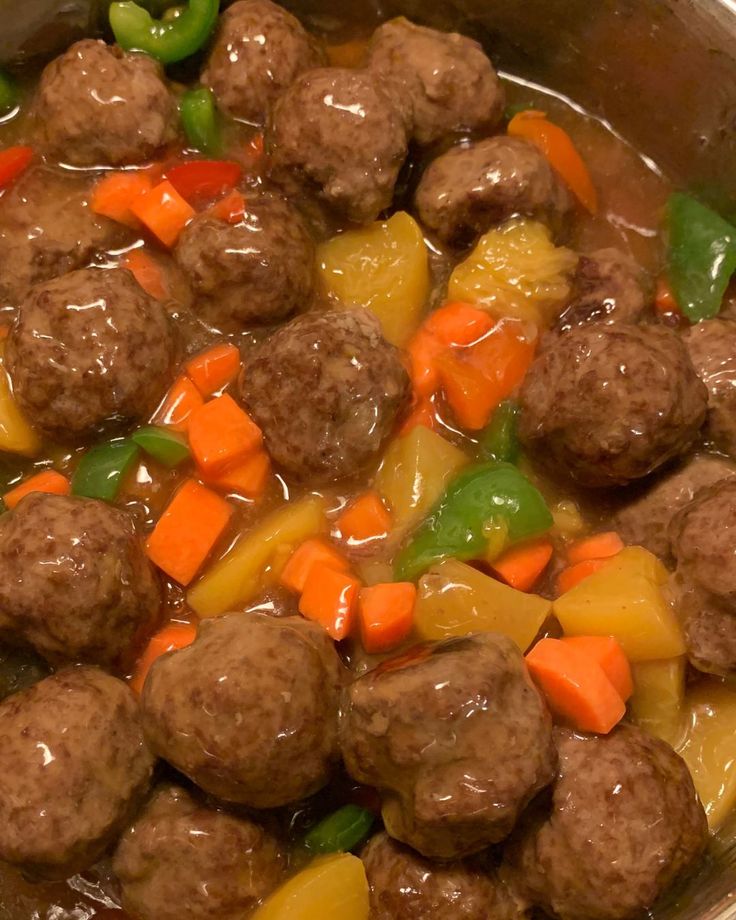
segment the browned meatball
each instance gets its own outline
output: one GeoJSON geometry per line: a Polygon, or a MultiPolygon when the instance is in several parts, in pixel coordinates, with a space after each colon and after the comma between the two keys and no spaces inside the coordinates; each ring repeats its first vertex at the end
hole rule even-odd
{"type": "Polygon", "coordinates": [[[284,861],[276,839],[260,825],[249,819],[237,817],[199,802],[180,786],[160,787],[121,840],[113,858],[113,869],[121,883],[124,909],[137,920],[181,920],[184,904],[187,920],[243,920],[278,884],[284,869],[284,861]]]}
{"type": "Polygon", "coordinates": [[[128,514],[97,500],[32,492],[0,521],[0,627],[26,641],[52,663],[81,661],[124,670],[144,638],[157,624],[161,598],[159,582],[128,514]]]}
{"type": "Polygon", "coordinates": [[[622,725],[606,736],[580,735],[562,728],[556,732],[559,767],[549,814],[540,814],[530,821],[507,852],[507,861],[520,885],[537,905],[563,920],[621,920],[643,914],[669,885],[691,868],[703,850],[707,837],[707,820],[684,761],[665,743],[632,726],[622,725]]]}
{"type": "Polygon", "coordinates": [[[421,221],[444,241],[460,246],[472,243],[477,236],[516,214],[545,222],[555,231],[559,230],[572,209],[573,203],[569,192],[542,153],[532,144],[522,139],[497,135],[473,144],[454,147],[433,161],[425,171],[416,190],[415,203],[421,221]]]}
{"type": "Polygon", "coordinates": [[[42,75],[35,103],[35,112],[41,144],[48,155],[62,162],[78,166],[95,166],[137,164],[146,161],[173,138],[176,118],[176,104],[164,80],[161,66],[147,54],[126,53],[116,46],[108,46],[102,41],[88,39],[76,43],[47,66],[42,75]]]}
{"type": "Polygon", "coordinates": [[[154,760],[144,741],[136,699],[125,683],[94,668],[81,666],[61,671],[0,703],[0,731],[3,739],[0,755],[3,782],[0,786],[0,858],[37,875],[64,878],[92,864],[129,820],[150,782],[154,760]]]}
{"type": "Polygon", "coordinates": [[[522,810],[535,794],[553,779],[555,762],[550,714],[530,679],[517,646],[505,636],[489,633],[420,647],[415,654],[389,662],[355,680],[346,691],[341,730],[343,757],[352,778],[380,789],[383,801],[383,817],[388,833],[430,858],[451,859],[478,851],[507,837],[522,810]]]}
{"type": "Polygon", "coordinates": [[[295,478],[314,483],[338,479],[356,472],[377,456],[408,396],[408,377],[396,349],[383,339],[379,323],[371,313],[360,310],[314,313],[299,317],[280,329],[256,350],[244,369],[241,389],[247,407],[263,431],[267,449],[276,463],[295,478]]]}
{"type": "Polygon", "coordinates": [[[424,146],[453,133],[492,128],[498,123],[503,113],[504,93],[492,64],[478,43],[464,35],[443,32],[417,25],[401,17],[385,23],[375,31],[369,50],[369,67],[391,90],[395,98],[406,98],[410,107],[413,138],[424,146]]]}
{"type": "Polygon", "coordinates": [[[269,142],[272,153],[272,174],[288,193],[312,192],[349,220],[363,223],[373,220],[391,204],[396,180],[407,153],[407,136],[403,117],[381,85],[366,71],[335,68],[321,68],[302,75],[283,94],[274,107],[269,142]]]}
{"type": "Polygon", "coordinates": [[[683,336],[696,371],[709,390],[707,433],[718,449],[736,458],[736,321],[714,319],[701,322],[689,328],[683,336]]]}
{"type": "Polygon", "coordinates": [[[690,363],[684,344],[676,333],[660,327],[588,325],[574,328],[540,353],[530,368],[520,394],[521,411],[519,435],[526,448],[555,471],[567,475],[588,487],[618,486],[643,477],[685,451],[694,443],[705,417],[706,391],[690,363]]]}
{"type": "Polygon", "coordinates": [[[23,301],[7,342],[7,364],[19,405],[36,427],[51,438],[67,443],[91,435],[99,426],[142,418],[156,405],[167,385],[174,357],[173,336],[163,307],[146,294],[127,270],[83,269],[35,286],[23,301]]]}
{"type": "Polygon", "coordinates": [[[203,622],[192,646],[157,660],[148,677],[142,699],[146,732],[155,751],[206,791],[222,799],[258,808],[272,808],[295,801],[316,791],[328,782],[337,759],[337,716],[341,666],[333,644],[320,627],[300,618],[277,618],[252,614],[235,614],[203,622]]]}
{"type": "Polygon", "coordinates": [[[220,108],[229,115],[259,125],[264,124],[271,105],[300,73],[323,65],[325,57],[317,42],[289,12],[269,0],[238,0],[222,14],[217,34],[206,66],[202,73],[202,83],[213,90],[220,108]]]}
{"type": "Polygon", "coordinates": [[[467,863],[459,862],[443,863],[431,863],[409,848],[398,843],[384,833],[379,833],[371,839],[361,854],[370,888],[370,920],[490,920],[511,920],[522,915],[509,892],[500,880],[467,863]]]}
{"type": "Polygon", "coordinates": [[[211,326],[223,332],[234,332],[254,323],[275,323],[308,306],[312,297],[314,266],[314,247],[299,212],[284,199],[273,196],[248,198],[246,211],[240,223],[233,225],[203,214],[194,219],[182,233],[174,254],[195,292],[195,311],[211,326]]]}

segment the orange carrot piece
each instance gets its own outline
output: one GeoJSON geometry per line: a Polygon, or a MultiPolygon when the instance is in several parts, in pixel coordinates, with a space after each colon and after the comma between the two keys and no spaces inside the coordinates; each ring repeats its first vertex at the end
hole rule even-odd
{"type": "Polygon", "coordinates": [[[608,560],[604,559],[588,559],[566,568],[560,573],[557,579],[557,590],[559,594],[563,594],[570,590],[590,575],[599,570],[608,560]]]}
{"type": "Polygon", "coordinates": [[[579,636],[575,637],[564,637],[561,641],[577,649],[590,659],[598,663],[623,700],[627,701],[633,693],[633,679],[629,661],[621,645],[614,637],[594,636],[579,636]]]}
{"type": "Polygon", "coordinates": [[[228,395],[224,394],[207,402],[193,412],[189,425],[188,435],[191,450],[200,468],[208,475],[217,477],[229,468],[239,465],[249,456],[261,448],[262,442],[262,434],[260,429],[240,406],[228,395]]]}
{"type": "Polygon", "coordinates": [[[146,547],[149,558],[171,578],[183,585],[189,584],[203,564],[225,529],[233,512],[232,506],[217,494],[190,478],[175,494],[147,540],[146,547]]]}
{"type": "Polygon", "coordinates": [[[146,678],[152,666],[157,659],[168,652],[184,648],[192,644],[196,637],[197,630],[196,626],[189,624],[175,624],[171,623],[153,635],[137,663],[129,684],[132,690],[138,695],[142,693],[146,678]]]}
{"type": "Polygon", "coordinates": [[[582,731],[608,734],[627,711],[623,700],[597,661],[591,659],[580,650],[557,639],[546,638],[539,641],[526,656],[526,663],[532,677],[544,695],[550,708],[556,715],[574,728],[582,731]]]}
{"type": "Polygon", "coordinates": [[[342,538],[352,544],[385,537],[391,528],[392,522],[391,516],[377,493],[373,491],[367,491],[352,502],[342,511],[336,521],[336,526],[342,538]]]}
{"type": "Polygon", "coordinates": [[[624,548],[624,544],[619,535],[613,531],[599,533],[572,543],[567,549],[568,562],[572,565],[591,559],[606,559],[615,555],[624,548]]]}
{"type": "Polygon", "coordinates": [[[236,466],[227,469],[215,478],[206,480],[214,487],[232,491],[251,499],[255,499],[261,496],[265,490],[271,470],[270,456],[263,450],[258,450],[236,466]]]}
{"type": "Polygon", "coordinates": [[[299,602],[299,611],[303,616],[320,624],[330,637],[337,641],[344,639],[350,634],[354,621],[360,582],[346,572],[338,571],[328,565],[314,565],[307,577],[299,602]]]}
{"type": "Polygon", "coordinates": [[[400,430],[400,434],[404,435],[420,425],[428,428],[433,431],[437,430],[438,424],[436,413],[435,406],[431,398],[420,398],[414,406],[410,414],[404,422],[400,430]]]}
{"type": "Polygon", "coordinates": [[[412,631],[417,590],[413,583],[383,583],[363,588],[359,592],[358,611],[362,645],[367,653],[374,654],[388,651],[399,645],[412,631]]]}
{"type": "Polygon", "coordinates": [[[673,292],[666,278],[661,277],[656,281],[655,302],[655,310],[661,315],[671,314],[681,318],[682,314],[673,292]]]}
{"type": "Polygon", "coordinates": [[[538,147],[548,160],[550,164],[559,174],[579,201],[591,214],[596,214],[598,207],[597,193],[586,164],[567,133],[562,128],[548,120],[542,111],[528,110],[519,113],[512,118],[507,129],[509,135],[526,139],[538,147]]]}
{"type": "Polygon", "coordinates": [[[116,222],[136,229],[140,229],[140,222],[132,211],[133,202],[140,196],[150,191],[153,186],[150,176],[143,172],[119,172],[112,173],[98,181],[93,190],[90,205],[91,209],[98,214],[109,218],[116,222]]]}
{"type": "Polygon", "coordinates": [[[12,510],[26,495],[37,492],[60,495],[70,495],[71,487],[70,481],[66,477],[54,470],[46,470],[38,473],[25,480],[4,495],[3,500],[6,507],[12,510]]]}
{"type": "Polygon", "coordinates": [[[437,360],[444,350],[444,346],[433,336],[421,327],[408,344],[409,369],[412,385],[415,393],[420,399],[431,396],[439,387],[439,376],[436,365],[437,360]]]}
{"type": "Polygon", "coordinates": [[[349,570],[349,563],[337,549],[321,538],[310,538],[298,546],[292,554],[281,572],[280,583],[297,594],[303,592],[306,583],[312,571],[316,567],[322,566],[345,572],[349,570]]]}
{"type": "Polygon", "coordinates": [[[462,428],[472,431],[480,430],[486,426],[494,410],[501,401],[498,395],[498,388],[481,369],[475,366],[453,351],[447,351],[437,359],[440,383],[446,399],[458,423],[462,428]]]}
{"type": "Polygon", "coordinates": [[[492,568],[496,575],[500,576],[508,585],[521,591],[529,591],[538,580],[551,559],[553,551],[553,546],[550,540],[544,536],[535,540],[511,548],[492,563],[492,568]]]}
{"type": "Polygon", "coordinates": [[[131,205],[132,212],[166,247],[172,247],[185,227],[195,215],[195,211],[167,179],[134,199],[131,205]]]}
{"type": "Polygon", "coordinates": [[[192,415],[204,405],[204,400],[199,391],[189,378],[182,375],[174,383],[154,417],[156,423],[167,426],[178,432],[187,432],[192,415]]]}
{"type": "Polygon", "coordinates": [[[211,348],[195,356],[186,363],[185,368],[188,375],[205,398],[211,396],[234,380],[240,369],[241,363],[240,352],[234,344],[225,343],[211,348]]]}
{"type": "Polygon", "coordinates": [[[209,210],[210,215],[231,225],[235,225],[241,222],[245,213],[246,203],[245,199],[241,192],[236,189],[234,189],[212,206],[209,210]]]}
{"type": "Polygon", "coordinates": [[[127,254],[123,262],[123,266],[132,273],[142,289],[153,298],[160,301],[168,300],[170,296],[165,276],[161,265],[143,249],[134,249],[127,254]]]}

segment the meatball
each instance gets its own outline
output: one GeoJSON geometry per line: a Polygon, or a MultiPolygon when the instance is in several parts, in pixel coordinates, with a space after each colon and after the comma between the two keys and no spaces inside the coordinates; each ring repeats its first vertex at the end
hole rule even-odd
{"type": "Polygon", "coordinates": [[[6,358],[17,401],[32,423],[48,437],[66,443],[94,434],[101,425],[143,418],[157,402],[167,384],[174,358],[173,338],[164,308],[146,294],[127,270],[83,269],[34,287],[20,305],[18,316],[7,341],[6,358]]]}
{"type": "Polygon", "coordinates": [[[477,236],[515,215],[520,215],[542,221],[558,233],[573,207],[571,195],[542,153],[528,141],[514,137],[496,136],[473,144],[454,147],[433,161],[423,174],[415,194],[415,205],[422,223],[445,242],[459,246],[470,245],[477,236]]]}
{"type": "Polygon", "coordinates": [[[269,142],[272,153],[272,175],[288,193],[313,192],[323,201],[350,220],[361,223],[372,221],[391,204],[398,174],[407,154],[407,134],[403,117],[381,85],[366,71],[336,68],[321,68],[302,75],[283,94],[274,106],[269,142]]]}
{"type": "Polygon", "coordinates": [[[257,349],[245,367],[241,384],[244,401],[263,432],[267,449],[276,463],[297,479],[313,483],[338,479],[356,472],[377,456],[408,396],[409,384],[398,351],[383,339],[378,321],[367,310],[356,310],[316,313],[299,317],[280,329],[257,349]]]}
{"type": "Polygon", "coordinates": [[[705,417],[707,394],[688,357],[684,344],[676,333],[661,327],[593,325],[574,328],[540,353],[531,366],[521,390],[519,436],[525,447],[551,467],[590,487],[622,485],[645,476],[688,449],[696,439],[705,417]]]}
{"type": "Polygon", "coordinates": [[[195,309],[207,324],[223,332],[237,332],[250,323],[275,323],[308,306],[312,296],[314,267],[314,247],[299,212],[284,199],[272,196],[248,199],[246,214],[236,226],[203,214],[195,218],[182,233],[175,254],[196,296],[195,309]]]}
{"type": "Polygon", "coordinates": [[[736,458],[736,321],[714,319],[701,322],[689,328],[683,336],[695,370],[708,389],[708,416],[706,433],[718,449],[736,458]]]}
{"type": "Polygon", "coordinates": [[[173,138],[177,114],[176,103],[165,82],[160,65],[150,55],[124,52],[117,46],[109,46],[102,41],[87,39],[75,44],[44,68],[34,106],[40,141],[47,155],[65,163],[82,167],[136,164],[146,161],[173,138]]]}
{"type": "Polygon", "coordinates": [[[128,666],[142,641],[157,623],[161,600],[161,586],[128,514],[103,502],[77,497],[32,493],[0,520],[0,628],[24,640],[52,663],[82,661],[120,670],[128,666]]]}
{"type": "Polygon", "coordinates": [[[371,839],[361,854],[370,888],[371,920],[489,920],[511,920],[522,915],[511,895],[500,880],[463,862],[439,864],[429,862],[410,849],[394,841],[386,833],[379,833],[371,839]]]}
{"type": "Polygon", "coordinates": [[[217,98],[218,106],[229,115],[259,125],[264,123],[271,106],[282,92],[303,72],[321,66],[326,59],[317,42],[289,12],[269,0],[238,0],[222,14],[217,34],[207,63],[201,77],[202,83],[211,88],[217,98]]]}
{"type": "Polygon", "coordinates": [[[328,782],[338,758],[337,721],[341,666],[333,644],[321,627],[300,618],[276,618],[254,613],[235,614],[201,623],[195,642],[187,648],[158,660],[147,677],[142,700],[146,733],[155,751],[206,791],[222,799],[256,808],[273,808],[313,794],[328,782]]]}
{"type": "Polygon", "coordinates": [[[489,633],[419,647],[416,653],[389,662],[356,679],[346,691],[341,728],[342,751],[348,772],[355,780],[378,788],[382,795],[384,823],[389,834],[429,858],[450,859],[471,854],[507,837],[524,807],[553,778],[555,763],[550,714],[528,675],[520,651],[510,638],[489,633]]]}
{"type": "Polygon", "coordinates": [[[500,121],[504,106],[504,93],[494,68],[480,45],[468,37],[455,33],[446,33],[414,24],[402,17],[385,23],[375,31],[369,50],[369,67],[385,86],[390,87],[395,98],[407,98],[411,111],[412,137],[421,144],[427,145],[450,134],[482,129],[491,129],[500,121]]]}
{"type": "Polygon", "coordinates": [[[588,323],[622,324],[634,324],[638,322],[649,303],[650,293],[643,271],[629,255],[615,248],[607,248],[581,256],[573,282],[573,292],[570,302],[558,320],[557,329],[564,332],[576,326],[588,323]]]}
{"type": "Polygon", "coordinates": [[[581,735],[562,728],[556,732],[559,766],[549,814],[539,814],[524,827],[506,854],[507,863],[535,904],[563,920],[621,920],[643,914],[674,880],[690,869],[703,850],[707,837],[707,820],[685,763],[667,744],[633,726],[621,725],[608,736],[581,735]]]}
{"type": "Polygon", "coordinates": [[[248,818],[237,817],[201,803],[179,786],[160,787],[121,840],[113,858],[113,869],[121,883],[123,904],[126,911],[138,920],[180,920],[185,904],[187,920],[242,920],[277,886],[284,868],[284,862],[276,839],[261,826],[248,818]]]}
{"type": "Polygon", "coordinates": [[[0,728],[3,740],[0,755],[3,782],[0,788],[0,858],[39,876],[64,878],[87,867],[98,858],[134,812],[151,779],[154,760],[145,743],[135,697],[123,682],[95,668],[81,666],[61,671],[0,702],[0,728]]]}

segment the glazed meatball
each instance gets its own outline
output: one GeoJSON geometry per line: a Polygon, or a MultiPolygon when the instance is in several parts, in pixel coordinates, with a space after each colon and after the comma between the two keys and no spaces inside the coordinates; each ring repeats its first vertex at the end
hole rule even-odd
{"type": "Polygon", "coordinates": [[[361,223],[372,221],[391,204],[398,174],[407,154],[407,134],[403,117],[381,85],[366,71],[335,68],[322,68],[301,75],[275,104],[268,144],[272,152],[272,175],[288,193],[312,192],[336,211],[350,220],[361,223]]]}
{"type": "Polygon", "coordinates": [[[556,732],[559,766],[549,813],[540,813],[525,826],[507,852],[507,864],[535,904],[562,920],[621,920],[643,914],[674,880],[691,868],[703,850],[707,837],[707,820],[685,763],[667,744],[633,726],[621,725],[608,736],[581,735],[562,728],[556,732]]]}
{"type": "Polygon", "coordinates": [[[446,33],[417,25],[402,17],[385,23],[375,31],[369,50],[369,67],[386,86],[390,87],[395,98],[406,98],[409,103],[413,138],[422,145],[427,145],[452,133],[493,128],[501,118],[504,106],[504,93],[493,66],[480,45],[468,37],[455,33],[446,33]]]}
{"type": "Polygon", "coordinates": [[[401,845],[384,833],[379,833],[371,839],[361,854],[370,888],[370,920],[490,920],[511,920],[522,915],[511,895],[500,880],[464,862],[431,863],[409,848],[401,845]]]}
{"type": "Polygon", "coordinates": [[[510,639],[499,634],[488,633],[419,647],[417,653],[385,664],[356,679],[346,691],[341,729],[343,755],[348,772],[355,780],[378,788],[382,795],[384,823],[389,834],[429,858],[452,859],[474,853],[507,837],[529,800],[552,780],[555,764],[550,714],[528,675],[520,651],[510,639]]]}
{"type": "Polygon", "coordinates": [[[0,628],[24,640],[52,663],[80,661],[123,670],[157,622],[161,600],[160,584],[128,514],[105,503],[79,497],[32,493],[0,520],[0,628]]]}
{"type": "Polygon", "coordinates": [[[150,781],[155,760],[145,744],[135,697],[123,682],[95,668],[81,666],[61,671],[0,703],[0,728],[3,740],[0,755],[3,782],[0,791],[0,858],[36,875],[63,878],[85,868],[97,859],[133,814],[150,781]]]}
{"type": "Polygon", "coordinates": [[[146,731],[153,749],[200,787],[223,800],[260,808],[273,808],[313,794],[328,782],[338,757],[337,718],[341,666],[333,644],[321,627],[300,618],[276,618],[254,613],[232,615],[202,622],[195,642],[186,649],[159,659],[148,676],[142,698],[146,731]]]}
{"type": "Polygon", "coordinates": [[[573,282],[573,290],[570,302],[558,320],[557,329],[563,332],[577,326],[589,323],[620,324],[636,324],[648,306],[651,293],[643,271],[629,255],[615,248],[607,248],[581,256],[573,282]]]}
{"type": "Polygon", "coordinates": [[[661,327],[586,325],[571,330],[541,352],[531,365],[520,394],[521,409],[519,434],[524,447],[558,473],[564,473],[588,487],[618,486],[643,477],[685,451],[694,443],[705,417],[707,393],[690,362],[684,345],[676,333],[661,327]]]}
{"type": "Polygon", "coordinates": [[[408,396],[408,378],[396,349],[383,339],[378,321],[367,310],[314,313],[299,317],[280,329],[257,349],[245,367],[242,380],[242,392],[246,405],[263,432],[268,451],[277,464],[296,479],[312,483],[338,479],[356,472],[377,456],[408,396]]]}
{"type": "Polygon", "coordinates": [[[454,147],[433,161],[423,174],[415,194],[415,205],[422,223],[445,242],[459,246],[469,245],[480,235],[513,216],[520,215],[544,222],[557,233],[572,210],[573,203],[570,194],[545,157],[534,145],[520,138],[497,136],[468,145],[454,147]]]}
{"type": "Polygon", "coordinates": [[[42,75],[35,103],[35,113],[41,143],[47,155],[62,162],[82,167],[123,165],[144,163],[173,138],[177,114],[176,104],[164,80],[161,66],[150,55],[124,52],[118,47],[106,45],[103,41],[88,39],[76,43],[47,66],[42,75]]]}
{"type": "Polygon", "coordinates": [[[222,14],[217,34],[208,61],[201,78],[203,84],[211,88],[221,109],[229,115],[259,125],[263,124],[271,106],[282,92],[303,72],[321,66],[324,62],[324,55],[317,42],[289,12],[269,0],[238,0],[222,14]]]}
{"type": "Polygon", "coordinates": [[[276,839],[260,825],[249,819],[234,816],[196,800],[183,788],[176,786],[160,787],[121,840],[113,859],[113,869],[121,883],[124,909],[138,920],[180,920],[185,904],[187,920],[242,920],[276,887],[283,872],[284,862],[276,839]]]}
{"type": "Polygon", "coordinates": [[[143,418],[155,405],[166,388],[174,357],[174,343],[166,314],[162,306],[147,295],[127,270],[83,269],[34,287],[20,305],[19,314],[7,340],[7,363],[17,401],[32,423],[46,436],[67,443],[92,435],[100,426],[143,418]]]}
{"type": "Polygon", "coordinates": [[[701,322],[689,328],[683,336],[696,371],[709,390],[707,427],[706,432],[717,448],[736,458],[736,321],[714,319],[701,322]]]}
{"type": "Polygon", "coordinates": [[[223,332],[236,332],[249,324],[278,322],[308,306],[312,295],[314,268],[314,247],[299,212],[284,199],[271,195],[248,200],[246,213],[238,224],[232,225],[205,214],[196,217],[182,233],[174,254],[195,294],[195,309],[207,324],[223,332]]]}

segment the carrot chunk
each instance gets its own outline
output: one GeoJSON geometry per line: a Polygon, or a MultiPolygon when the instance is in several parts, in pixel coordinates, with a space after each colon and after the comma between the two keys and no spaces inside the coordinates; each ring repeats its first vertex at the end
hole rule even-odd
{"type": "Polygon", "coordinates": [[[104,216],[116,222],[136,229],[140,229],[140,222],[132,211],[132,204],[140,196],[150,191],[153,186],[153,182],[148,174],[141,172],[119,172],[112,173],[98,181],[93,190],[90,203],[91,210],[99,215],[104,216]]]}
{"type": "Polygon", "coordinates": [[[624,543],[616,532],[611,531],[599,533],[577,541],[570,545],[567,550],[568,561],[572,565],[591,559],[605,559],[614,556],[624,548],[624,543]]]}
{"type": "Polygon", "coordinates": [[[146,543],[147,552],[152,561],[169,576],[182,585],[189,584],[208,556],[227,525],[233,511],[231,505],[218,495],[191,478],[179,489],[159,520],[146,543]]]}
{"type": "Polygon", "coordinates": [[[400,434],[403,435],[408,433],[418,426],[423,426],[428,428],[433,431],[437,431],[438,423],[435,406],[431,398],[420,398],[415,404],[409,415],[405,420],[400,430],[400,434]]]}
{"type": "Polygon", "coordinates": [[[141,695],[147,675],[155,661],[160,657],[170,651],[181,649],[191,644],[196,637],[197,630],[196,626],[189,624],[170,624],[153,635],[137,663],[129,685],[137,694],[141,695]]]}
{"type": "Polygon", "coordinates": [[[142,249],[134,249],[129,252],[124,259],[123,266],[131,272],[140,286],[148,295],[157,300],[163,301],[169,299],[169,292],[164,273],[158,261],[142,249]]]}
{"type": "Polygon", "coordinates": [[[303,616],[320,624],[332,639],[339,641],[347,637],[352,629],[355,613],[360,582],[349,574],[324,565],[314,565],[307,577],[299,602],[299,611],[303,616]]]}
{"type": "Polygon", "coordinates": [[[166,246],[170,248],[174,245],[184,228],[195,215],[195,211],[167,179],[135,198],[131,204],[132,213],[166,246]]]}
{"type": "Polygon", "coordinates": [[[258,450],[236,466],[229,467],[215,478],[206,480],[214,487],[232,491],[251,499],[257,498],[262,495],[265,489],[271,469],[270,456],[263,450],[258,450]]]}
{"type": "Polygon", "coordinates": [[[380,538],[385,537],[391,528],[392,524],[392,518],[378,494],[372,490],[361,495],[347,506],[337,518],[336,525],[342,538],[350,543],[360,543],[380,538]]]}
{"type": "Polygon", "coordinates": [[[41,492],[50,494],[65,495],[70,494],[71,488],[70,481],[61,474],[53,470],[47,470],[35,474],[6,493],[3,497],[4,504],[9,509],[14,508],[23,497],[34,492],[41,492]]]}
{"type": "Polygon", "coordinates": [[[180,432],[187,432],[193,413],[204,405],[204,400],[199,391],[189,378],[182,375],[174,383],[154,417],[154,421],[180,432]]]}
{"type": "Polygon", "coordinates": [[[492,570],[509,585],[517,590],[528,591],[533,587],[550,561],[553,551],[553,546],[550,540],[544,536],[540,538],[511,548],[492,563],[492,570]]]}
{"type": "Polygon", "coordinates": [[[310,538],[298,546],[296,550],[292,553],[281,574],[280,579],[282,585],[297,593],[303,592],[307,580],[313,569],[320,566],[332,568],[337,571],[347,572],[349,565],[345,558],[339,551],[324,540],[319,538],[310,538]]]}
{"type": "Polygon", "coordinates": [[[598,663],[623,700],[627,701],[633,693],[633,679],[629,661],[620,643],[614,637],[596,636],[578,636],[574,637],[564,637],[561,641],[577,649],[592,660],[598,663]]]}
{"type": "Polygon", "coordinates": [[[209,214],[213,217],[232,225],[238,225],[243,219],[246,206],[246,202],[244,197],[240,191],[234,189],[224,197],[215,203],[209,210],[209,214]]]}
{"type": "Polygon", "coordinates": [[[209,401],[193,412],[188,431],[190,447],[198,464],[206,474],[217,477],[231,467],[239,465],[251,454],[260,449],[262,444],[262,434],[260,429],[229,395],[225,394],[209,401]]]}
{"type": "Polygon", "coordinates": [[[7,188],[27,169],[33,159],[34,153],[33,148],[29,146],[16,146],[0,150],[0,190],[7,188]]]}
{"type": "Polygon", "coordinates": [[[570,590],[587,577],[597,571],[606,563],[607,559],[587,559],[563,570],[559,575],[557,579],[557,589],[559,594],[563,594],[570,590]]]}
{"type": "Polygon", "coordinates": [[[411,583],[384,583],[360,589],[358,609],[362,645],[369,654],[379,653],[391,650],[401,643],[410,633],[413,626],[416,600],[416,586],[411,583]]]}
{"type": "Polygon", "coordinates": [[[240,369],[241,364],[240,353],[235,345],[225,343],[211,348],[195,356],[187,362],[185,368],[188,375],[204,397],[208,397],[220,390],[235,379],[240,369]]]}

